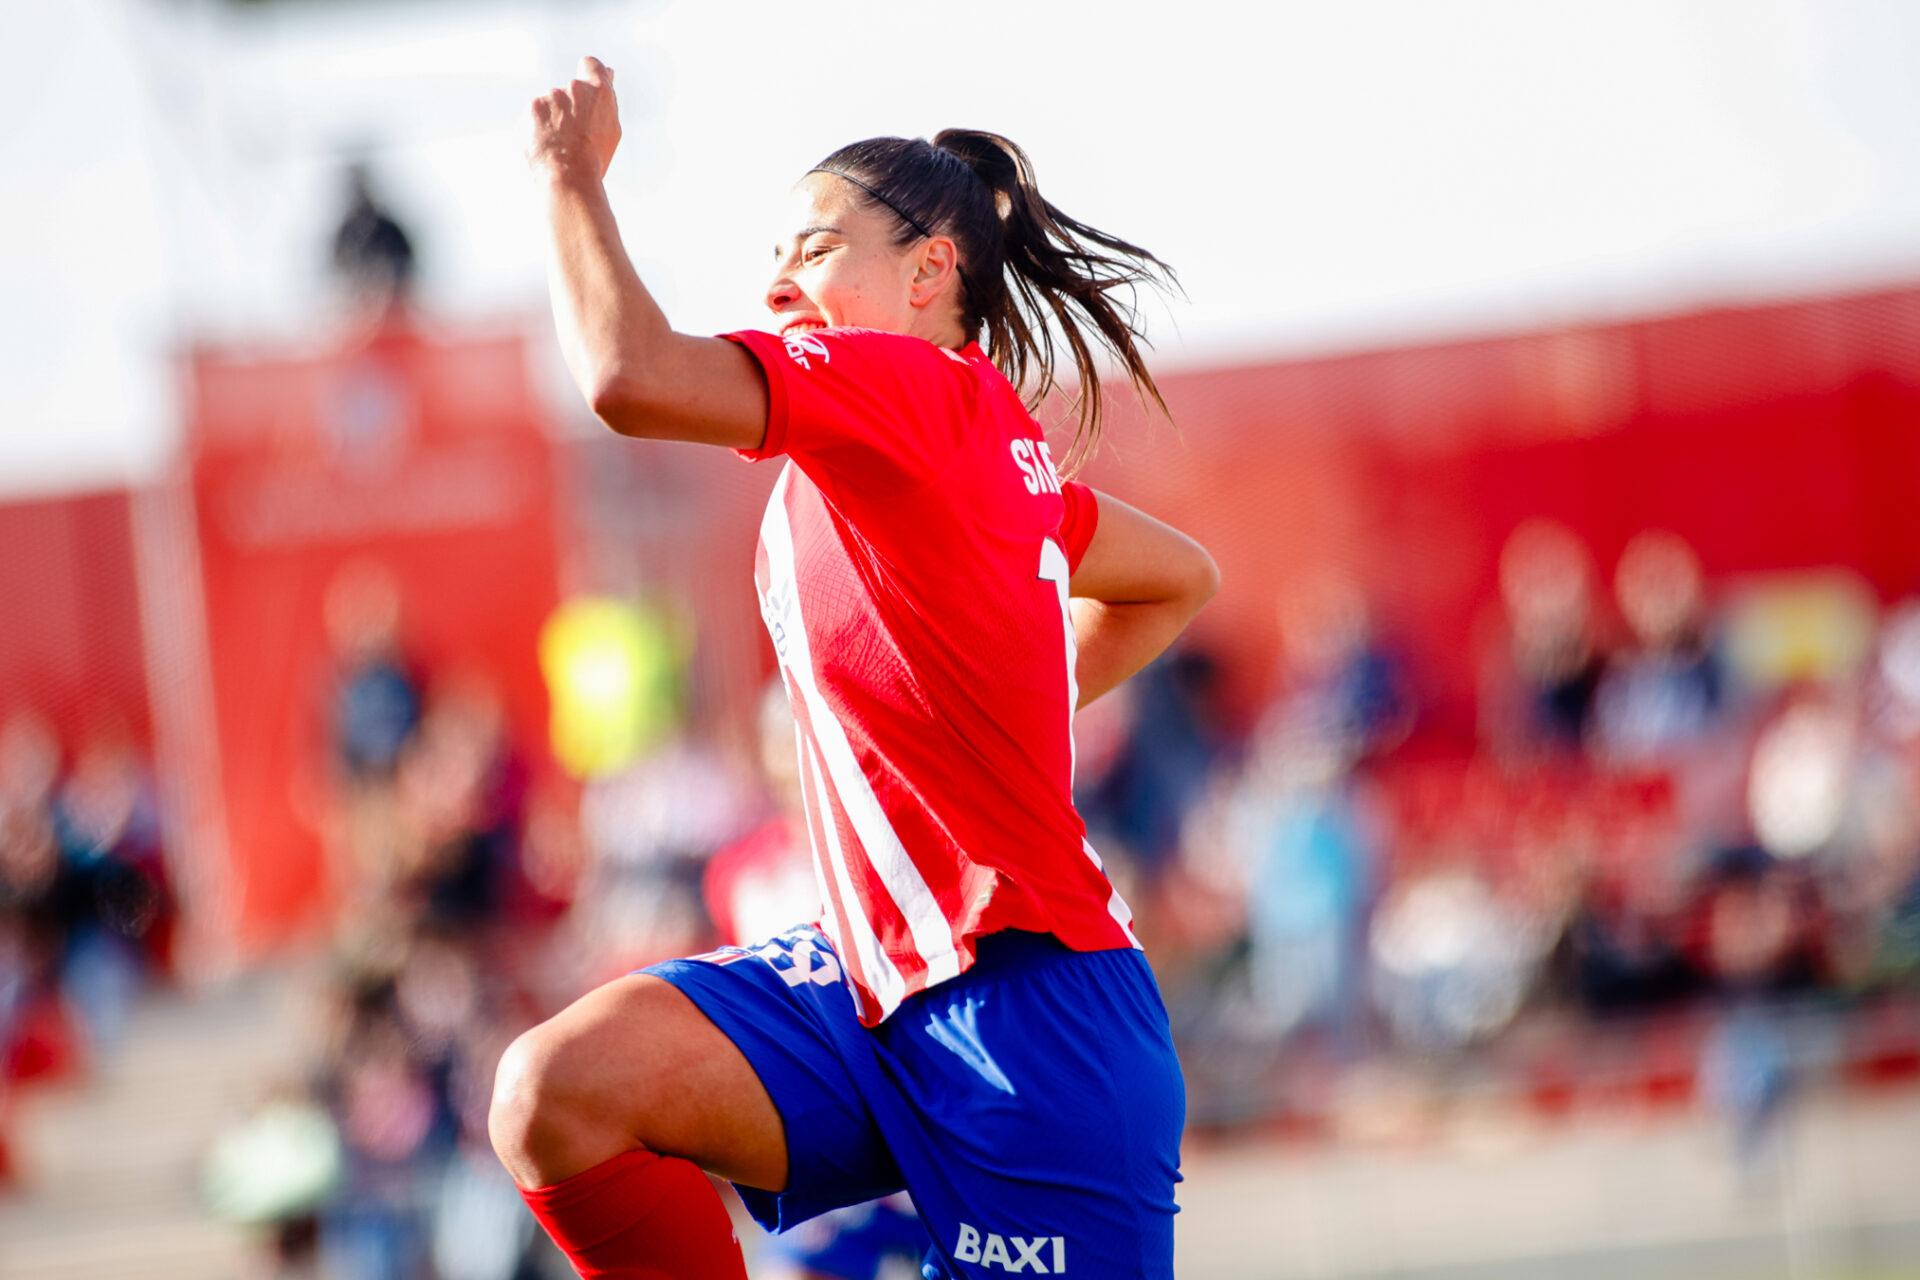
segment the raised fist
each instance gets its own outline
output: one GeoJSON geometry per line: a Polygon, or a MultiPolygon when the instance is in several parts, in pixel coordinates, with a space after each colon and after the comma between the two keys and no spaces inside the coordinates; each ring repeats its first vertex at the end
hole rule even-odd
{"type": "Polygon", "coordinates": [[[614,71],[592,56],[582,57],[574,80],[535,99],[531,105],[532,131],[527,151],[529,163],[539,170],[586,172],[599,179],[605,176],[621,137],[617,102],[613,86],[614,71]]]}

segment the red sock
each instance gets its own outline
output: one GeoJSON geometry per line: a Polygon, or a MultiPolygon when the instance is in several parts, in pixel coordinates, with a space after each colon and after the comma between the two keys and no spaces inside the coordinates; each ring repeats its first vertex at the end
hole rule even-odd
{"type": "Polygon", "coordinates": [[[539,1222],[584,1278],[611,1280],[746,1280],[742,1253],[727,1211],[703,1171],[688,1161],[634,1149],[554,1185],[520,1192],[539,1222]]]}

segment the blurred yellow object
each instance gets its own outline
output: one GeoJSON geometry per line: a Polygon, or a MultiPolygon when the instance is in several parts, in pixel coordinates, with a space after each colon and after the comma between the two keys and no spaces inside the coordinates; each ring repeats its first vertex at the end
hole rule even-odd
{"type": "Polygon", "coordinates": [[[674,725],[677,712],[676,686],[679,651],[668,622],[658,611],[622,600],[584,597],[564,602],[542,626],[538,657],[551,699],[551,744],[561,766],[578,779],[612,774],[657,743],[674,725]]]}
{"type": "Polygon", "coordinates": [[[1805,680],[1822,681],[1843,678],[1857,671],[1871,655],[1879,605],[1871,588],[1855,571],[1838,568],[1776,575],[1752,581],[1731,593],[1726,626],[1728,655],[1737,674],[1747,686],[1765,689],[1805,680]]]}

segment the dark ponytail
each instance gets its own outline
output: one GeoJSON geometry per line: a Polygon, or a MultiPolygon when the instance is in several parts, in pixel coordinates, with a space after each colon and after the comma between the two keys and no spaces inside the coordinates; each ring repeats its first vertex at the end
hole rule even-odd
{"type": "Polygon", "coordinates": [[[955,241],[963,290],[962,318],[968,340],[982,340],[994,362],[1035,409],[1059,385],[1059,339],[1071,354],[1080,390],[1074,407],[1078,425],[1066,459],[1069,470],[1090,455],[1099,441],[1102,400],[1096,342],[1119,359],[1138,395],[1167,410],[1143,357],[1141,326],[1135,302],[1139,285],[1176,285],[1173,269],[1148,251],[1069,217],[1041,196],[1026,153],[1005,137],[982,131],[948,128],[929,142],[923,139],[875,138],[841,148],[822,161],[817,170],[837,174],[862,189],[862,200],[890,210],[900,222],[899,244],[938,232],[955,241]]]}

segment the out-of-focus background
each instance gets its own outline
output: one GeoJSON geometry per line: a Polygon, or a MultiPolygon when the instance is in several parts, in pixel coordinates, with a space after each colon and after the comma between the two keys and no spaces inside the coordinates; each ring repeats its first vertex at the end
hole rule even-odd
{"type": "MultiPolygon", "coordinates": [[[[678,325],[705,333],[754,325],[787,185],[841,142],[965,123],[1020,140],[1054,202],[1173,261],[1186,296],[1146,302],[1173,427],[1123,404],[1085,478],[1194,533],[1220,562],[1226,586],[1173,653],[1080,717],[1078,800],[1133,909],[1172,1012],[1190,1087],[1179,1267],[1182,1277],[1695,1277],[1881,1280],[1920,1275],[1920,9],[1892,0],[887,6],[493,0],[23,0],[0,7],[0,1275],[520,1280],[561,1275],[484,1143],[491,1068],[508,1039],[605,976],[790,923],[811,880],[784,815],[780,722],[748,571],[771,466],[600,433],[559,373],[545,310],[539,211],[519,153],[525,104],[593,51],[617,69],[627,136],[609,179],[630,251],[678,325]]],[[[803,1256],[747,1229],[756,1275],[795,1275],[803,1256]]]]}

